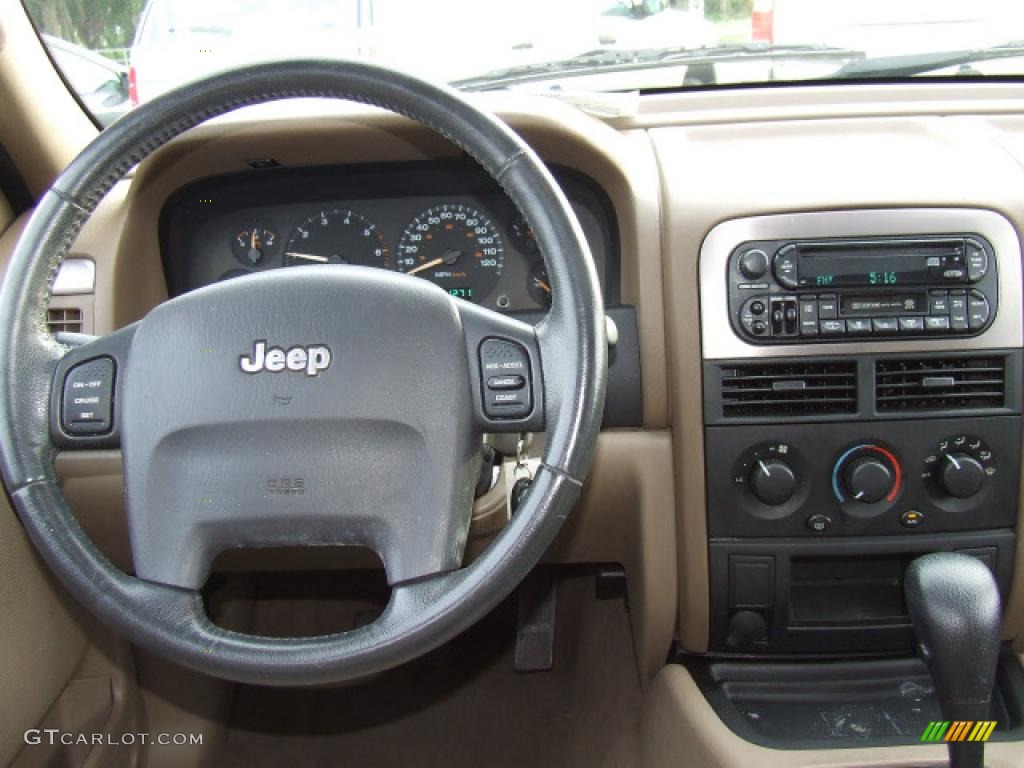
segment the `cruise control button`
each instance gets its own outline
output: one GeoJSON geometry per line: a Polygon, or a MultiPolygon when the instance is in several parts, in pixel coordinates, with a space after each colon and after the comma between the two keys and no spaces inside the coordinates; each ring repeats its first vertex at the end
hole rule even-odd
{"type": "Polygon", "coordinates": [[[845,333],[846,328],[844,320],[820,320],[820,333],[826,335],[835,335],[845,333]]]}
{"type": "Polygon", "coordinates": [[[493,376],[487,379],[487,386],[489,389],[500,390],[519,389],[525,385],[525,378],[520,375],[512,375],[508,376],[493,376]]]}
{"type": "Polygon", "coordinates": [[[848,333],[866,334],[871,333],[872,329],[871,320],[868,318],[851,318],[846,321],[846,328],[848,333]]]}
{"type": "Polygon", "coordinates": [[[85,436],[102,434],[110,431],[112,425],[113,407],[113,391],[115,370],[114,361],[107,357],[101,357],[78,364],[68,372],[64,380],[61,417],[64,430],[71,436],[85,436]]]}
{"type": "Polygon", "coordinates": [[[942,317],[924,317],[926,330],[931,333],[944,332],[950,330],[950,324],[949,317],[944,316],[942,317]]]}
{"type": "Polygon", "coordinates": [[[899,328],[900,332],[909,334],[916,333],[922,333],[924,330],[924,322],[922,317],[903,317],[899,319],[899,328]]]}
{"type": "Polygon", "coordinates": [[[887,334],[894,334],[898,332],[898,320],[895,318],[874,318],[872,321],[873,328],[876,333],[887,334]]]}
{"type": "Polygon", "coordinates": [[[492,338],[484,340],[479,350],[481,372],[485,383],[483,395],[485,415],[490,418],[522,418],[529,415],[531,408],[529,381],[530,372],[528,354],[523,346],[510,340],[492,338]],[[511,384],[521,379],[518,388],[512,388],[511,384]],[[496,386],[491,383],[496,382],[507,386],[496,386]]]}

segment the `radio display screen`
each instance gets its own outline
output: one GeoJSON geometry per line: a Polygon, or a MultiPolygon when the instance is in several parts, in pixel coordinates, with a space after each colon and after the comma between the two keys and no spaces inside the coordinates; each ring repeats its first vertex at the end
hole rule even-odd
{"type": "Polygon", "coordinates": [[[940,283],[963,282],[966,278],[963,241],[906,243],[897,248],[882,246],[876,243],[804,244],[799,245],[798,278],[800,287],[820,287],[843,286],[876,287],[910,286],[940,283]]]}

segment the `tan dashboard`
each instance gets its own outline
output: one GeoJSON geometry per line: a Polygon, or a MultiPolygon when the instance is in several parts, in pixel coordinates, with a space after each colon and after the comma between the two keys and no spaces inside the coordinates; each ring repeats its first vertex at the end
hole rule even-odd
{"type": "MultiPolygon", "coordinates": [[[[556,561],[622,562],[628,572],[640,674],[646,682],[661,665],[674,637],[687,651],[704,652],[709,644],[709,576],[702,359],[714,353],[701,338],[702,310],[711,297],[701,294],[700,255],[709,233],[724,222],[769,215],[783,218],[818,211],[856,211],[870,221],[872,211],[971,209],[995,212],[1017,233],[1024,222],[1024,115],[1020,111],[1021,88],[933,85],[916,88],[889,86],[759,91],[741,106],[726,93],[644,97],[638,115],[603,121],[553,99],[505,95],[481,97],[481,104],[496,111],[548,161],[585,173],[605,190],[617,214],[621,256],[621,302],[636,307],[643,395],[642,428],[605,431],[584,498],[550,557],[556,561]]],[[[75,244],[71,254],[96,262],[94,294],[55,297],[54,306],[81,309],[89,332],[105,334],[139,318],[168,296],[161,265],[158,226],[162,204],[181,186],[200,178],[245,169],[252,160],[270,159],[287,166],[443,159],[457,154],[442,140],[406,120],[366,108],[304,103],[250,110],[196,129],[158,152],[107,197],[75,244]]],[[[87,526],[120,563],[128,564],[120,511],[118,454],[64,456],[60,461],[66,490],[87,526]]],[[[1019,559],[1004,636],[1024,636],[1024,572],[1019,559]]],[[[0,240],[0,256],[7,260],[18,224],[0,240]]]]}

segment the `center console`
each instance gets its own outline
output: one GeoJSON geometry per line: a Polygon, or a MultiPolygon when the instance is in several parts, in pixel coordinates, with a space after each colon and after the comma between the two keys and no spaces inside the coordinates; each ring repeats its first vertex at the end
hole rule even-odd
{"type": "Polygon", "coordinates": [[[824,656],[911,652],[914,642],[903,594],[903,575],[910,561],[927,552],[958,551],[973,555],[990,568],[1005,599],[1014,565],[1021,456],[1022,362],[1021,247],[1011,223],[995,212],[964,209],[899,209],[790,214],[729,221],[714,228],[701,247],[700,273],[711,623],[711,655],[824,656]]]}

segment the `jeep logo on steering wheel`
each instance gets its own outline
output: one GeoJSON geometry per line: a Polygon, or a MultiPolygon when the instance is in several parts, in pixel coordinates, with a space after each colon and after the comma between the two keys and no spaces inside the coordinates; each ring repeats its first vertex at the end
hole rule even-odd
{"type": "Polygon", "coordinates": [[[332,358],[331,350],[325,345],[293,346],[286,350],[280,347],[268,347],[266,340],[255,341],[253,352],[249,355],[239,356],[239,366],[244,373],[255,374],[263,371],[278,373],[286,370],[295,371],[304,371],[307,376],[314,377],[330,366],[332,358]]]}

